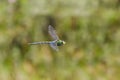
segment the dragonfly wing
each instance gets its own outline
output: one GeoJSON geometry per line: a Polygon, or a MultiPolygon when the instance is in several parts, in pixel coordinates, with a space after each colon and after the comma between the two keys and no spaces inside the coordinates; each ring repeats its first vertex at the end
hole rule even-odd
{"type": "Polygon", "coordinates": [[[48,31],[50,35],[51,35],[54,40],[59,40],[59,38],[56,33],[55,29],[50,25],[49,24],[48,31]]]}
{"type": "Polygon", "coordinates": [[[54,42],[50,43],[50,45],[54,50],[58,51],[59,50],[57,44],[55,42],[53,43],[54,42]]]}

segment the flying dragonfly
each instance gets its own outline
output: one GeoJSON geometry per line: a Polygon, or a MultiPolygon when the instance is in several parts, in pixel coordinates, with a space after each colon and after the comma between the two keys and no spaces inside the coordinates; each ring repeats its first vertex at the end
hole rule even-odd
{"type": "Polygon", "coordinates": [[[58,49],[59,51],[58,46],[61,46],[65,44],[65,41],[59,39],[59,38],[56,33],[55,29],[50,25],[48,27],[48,31],[50,35],[53,39],[53,41],[49,41],[37,42],[29,43],[30,45],[34,45],[45,44],[49,44],[54,50],[58,51],[58,49]]]}

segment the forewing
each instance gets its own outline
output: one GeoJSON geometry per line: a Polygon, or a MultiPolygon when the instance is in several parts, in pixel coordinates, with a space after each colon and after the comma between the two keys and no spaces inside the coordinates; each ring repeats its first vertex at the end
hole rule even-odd
{"type": "Polygon", "coordinates": [[[54,50],[58,51],[59,50],[58,47],[56,43],[50,43],[50,45],[54,50]]]}
{"type": "Polygon", "coordinates": [[[56,33],[55,29],[50,25],[49,24],[48,31],[50,35],[51,35],[54,40],[59,40],[59,38],[56,33]]]}

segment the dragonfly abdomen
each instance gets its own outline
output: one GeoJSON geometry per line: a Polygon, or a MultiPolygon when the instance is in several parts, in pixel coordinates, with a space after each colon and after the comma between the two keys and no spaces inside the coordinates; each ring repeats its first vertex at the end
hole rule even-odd
{"type": "Polygon", "coordinates": [[[32,45],[43,44],[50,44],[52,42],[48,41],[43,41],[45,42],[38,42],[28,43],[32,45]]]}

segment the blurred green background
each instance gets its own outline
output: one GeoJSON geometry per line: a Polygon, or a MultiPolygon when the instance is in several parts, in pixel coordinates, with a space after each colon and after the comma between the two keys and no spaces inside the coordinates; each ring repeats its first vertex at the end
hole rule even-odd
{"type": "Polygon", "coordinates": [[[0,80],[120,80],[120,0],[0,0],[0,80]],[[28,45],[29,42],[40,41],[45,41],[52,40],[50,35],[48,33],[48,25],[52,25],[56,29],[57,33],[61,39],[66,41],[66,45],[60,47],[59,53],[55,51],[47,45],[40,45],[32,46],[28,45]]]}

